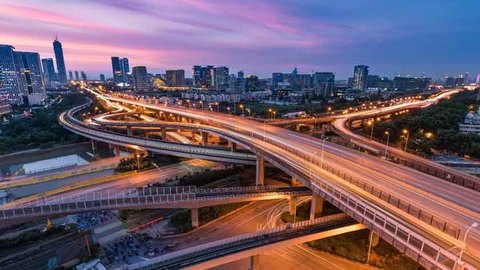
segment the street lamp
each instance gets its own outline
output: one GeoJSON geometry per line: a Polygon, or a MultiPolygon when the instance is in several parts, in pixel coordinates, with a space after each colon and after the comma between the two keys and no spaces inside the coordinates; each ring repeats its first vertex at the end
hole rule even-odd
{"type": "Polygon", "coordinates": [[[389,143],[390,133],[387,131],[385,131],[385,134],[387,137],[386,145],[385,150],[385,160],[387,157],[387,155],[389,143]]]}
{"type": "Polygon", "coordinates": [[[277,118],[276,117],[276,111],[273,111],[273,119],[277,118]]]}
{"type": "Polygon", "coordinates": [[[242,112],[242,117],[244,114],[244,106],[245,105],[241,104],[238,106],[241,108],[242,112]]]}
{"type": "Polygon", "coordinates": [[[135,155],[137,164],[137,170],[140,170],[140,163],[139,159],[140,155],[138,154],[135,155]]]}
{"type": "Polygon", "coordinates": [[[409,131],[407,129],[403,129],[402,133],[403,132],[405,135],[406,133],[406,140],[404,148],[405,153],[407,151],[407,147],[409,138],[409,131]]]}
{"type": "Polygon", "coordinates": [[[466,231],[464,235],[463,244],[462,248],[460,252],[458,260],[455,263],[455,265],[453,269],[456,269],[458,262],[462,262],[463,265],[462,258],[463,254],[466,248],[466,242],[468,234],[473,228],[476,228],[480,225],[476,222],[475,222],[471,224],[471,225],[466,231]]]}
{"type": "Polygon", "coordinates": [[[250,108],[246,108],[246,109],[248,113],[249,118],[251,116],[251,112],[250,108]]]}
{"type": "Polygon", "coordinates": [[[371,130],[370,139],[371,141],[373,137],[374,124],[375,120],[371,120],[366,123],[371,126],[371,130]]]}
{"type": "Polygon", "coordinates": [[[217,107],[217,114],[219,111],[219,103],[217,102],[215,102],[215,104],[217,107]]]}
{"type": "Polygon", "coordinates": [[[272,117],[272,109],[270,109],[272,108],[268,109],[268,112],[270,116],[271,119],[272,117]]]}

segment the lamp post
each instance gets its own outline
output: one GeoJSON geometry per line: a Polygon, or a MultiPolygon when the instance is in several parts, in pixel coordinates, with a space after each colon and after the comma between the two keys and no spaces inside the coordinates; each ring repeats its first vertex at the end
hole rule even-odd
{"type": "Polygon", "coordinates": [[[385,150],[385,160],[387,157],[387,155],[389,143],[390,133],[387,131],[385,131],[385,134],[387,137],[386,145],[385,150]]]}
{"type": "Polygon", "coordinates": [[[373,135],[374,125],[375,120],[371,120],[371,121],[366,122],[369,123],[367,124],[371,126],[370,139],[371,140],[373,139],[373,135]]]}
{"type": "Polygon", "coordinates": [[[405,135],[406,133],[406,140],[404,148],[405,153],[407,151],[407,147],[409,139],[409,131],[407,129],[403,129],[402,133],[403,132],[405,135]]]}
{"type": "Polygon", "coordinates": [[[248,113],[249,118],[251,116],[251,112],[250,108],[246,108],[246,109],[248,113]]]}
{"type": "Polygon", "coordinates": [[[140,155],[138,154],[135,155],[137,164],[137,170],[140,170],[140,163],[139,159],[140,155]]]}
{"type": "Polygon", "coordinates": [[[238,106],[240,107],[242,112],[242,117],[244,114],[244,106],[245,105],[241,104],[238,106]]]}
{"type": "Polygon", "coordinates": [[[272,108],[268,109],[269,117],[272,118],[272,109],[270,109],[272,108]]]}
{"type": "MultiPolygon", "coordinates": [[[[476,222],[475,222],[471,224],[471,225],[466,231],[464,235],[463,241],[463,245],[461,250],[459,256],[458,260],[455,263],[455,265],[453,269],[456,269],[457,264],[460,262],[462,262],[463,265],[462,258],[463,254],[466,248],[466,242],[468,234],[472,229],[477,227],[480,225],[476,222]]],[[[462,268],[463,270],[463,267],[462,268]]]]}

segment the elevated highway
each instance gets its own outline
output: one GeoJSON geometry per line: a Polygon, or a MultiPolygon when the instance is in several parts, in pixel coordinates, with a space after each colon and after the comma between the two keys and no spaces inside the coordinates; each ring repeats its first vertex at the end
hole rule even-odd
{"type": "Polygon", "coordinates": [[[459,260],[459,248],[464,247],[461,240],[469,226],[480,219],[477,193],[442,180],[407,168],[336,145],[280,128],[259,123],[248,119],[200,110],[195,110],[160,104],[154,100],[145,100],[123,96],[99,95],[108,101],[133,105],[164,112],[195,120],[202,130],[215,132],[233,140],[251,151],[261,160],[265,160],[296,178],[318,195],[329,201],[358,221],[376,232],[384,239],[429,269],[435,267],[439,269],[454,269],[460,264],[465,265],[465,269],[476,269],[480,264],[479,236],[477,231],[472,231],[466,241],[467,253],[459,260]]]}
{"type": "Polygon", "coordinates": [[[21,220],[32,217],[61,215],[92,211],[130,209],[167,208],[183,208],[196,209],[203,207],[240,202],[281,199],[299,196],[306,196],[311,195],[311,191],[306,188],[301,187],[285,188],[274,186],[254,187],[242,187],[199,189],[193,186],[175,187],[149,188],[92,192],[88,194],[83,194],[79,196],[71,195],[41,198],[22,204],[13,206],[7,209],[0,209],[0,220],[11,222],[15,220],[21,220]]]}
{"type": "Polygon", "coordinates": [[[167,269],[171,270],[178,269],[206,269],[237,260],[250,257],[277,248],[293,245],[344,233],[364,229],[364,226],[347,217],[343,214],[340,214],[316,219],[311,221],[300,222],[295,224],[279,226],[272,229],[263,230],[248,234],[241,235],[185,249],[142,262],[130,265],[126,265],[116,270],[159,269],[167,269]]]}

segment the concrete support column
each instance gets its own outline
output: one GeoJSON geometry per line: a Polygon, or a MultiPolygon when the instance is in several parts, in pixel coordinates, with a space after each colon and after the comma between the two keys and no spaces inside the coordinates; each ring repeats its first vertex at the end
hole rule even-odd
{"type": "Polygon", "coordinates": [[[191,214],[192,228],[196,228],[199,227],[199,223],[198,208],[195,208],[191,209],[191,214]]]}
{"type": "Polygon", "coordinates": [[[302,186],[302,182],[301,184],[295,177],[292,177],[291,180],[291,186],[295,187],[302,186]]]}
{"type": "Polygon", "coordinates": [[[195,138],[196,132],[195,131],[191,131],[191,140],[193,144],[195,142],[195,138]]]}
{"type": "Polygon", "coordinates": [[[256,185],[259,186],[259,185],[262,186],[264,185],[264,167],[265,169],[264,159],[262,155],[258,155],[256,161],[256,185]]]}
{"type": "Polygon", "coordinates": [[[237,150],[237,144],[235,142],[231,142],[231,152],[236,152],[237,150]]]}
{"type": "Polygon", "coordinates": [[[295,127],[295,131],[298,132],[300,131],[300,124],[296,124],[295,127]]]}
{"type": "Polygon", "coordinates": [[[297,200],[295,196],[290,196],[289,199],[289,214],[291,215],[295,215],[296,211],[296,208],[297,200]]]}
{"type": "Polygon", "coordinates": [[[260,270],[260,255],[255,255],[250,257],[250,270],[260,270]]]}
{"type": "Polygon", "coordinates": [[[120,155],[120,148],[117,144],[115,147],[114,145],[114,150],[115,156],[119,157],[120,155]]]}
{"type": "Polygon", "coordinates": [[[372,230],[370,232],[370,237],[371,245],[372,247],[376,247],[379,243],[380,238],[379,235],[372,230]]]}
{"type": "Polygon", "coordinates": [[[201,132],[201,135],[202,139],[201,143],[203,146],[207,146],[208,144],[208,133],[206,132],[201,132]]]}
{"type": "Polygon", "coordinates": [[[315,136],[315,125],[313,124],[311,125],[309,125],[310,134],[311,136],[315,136]]]}
{"type": "Polygon", "coordinates": [[[322,215],[323,209],[324,200],[321,196],[317,195],[312,195],[311,203],[310,216],[310,220],[312,220],[316,218],[317,216],[319,217],[322,215]]]}
{"type": "Polygon", "coordinates": [[[133,135],[133,132],[131,127],[129,126],[127,126],[127,135],[131,135],[129,136],[133,135]]]}
{"type": "Polygon", "coordinates": [[[161,135],[163,140],[167,140],[166,133],[166,127],[163,127],[161,131],[161,135]]]}
{"type": "Polygon", "coordinates": [[[97,148],[96,144],[94,140],[91,140],[92,155],[93,153],[94,157],[97,153],[97,148]]]}

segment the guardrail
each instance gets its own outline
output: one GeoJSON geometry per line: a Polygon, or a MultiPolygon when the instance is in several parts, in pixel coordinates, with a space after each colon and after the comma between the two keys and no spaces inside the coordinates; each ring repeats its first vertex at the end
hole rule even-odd
{"type": "Polygon", "coordinates": [[[243,241],[243,240],[257,238],[261,236],[273,234],[289,230],[297,230],[314,225],[328,223],[341,220],[346,218],[346,214],[336,214],[311,220],[299,222],[287,225],[282,225],[272,228],[249,233],[214,241],[204,244],[198,245],[193,247],[187,248],[164,255],[153,258],[147,261],[144,261],[129,265],[124,265],[116,270],[132,270],[141,269],[154,266],[156,264],[160,264],[176,258],[218,247],[224,246],[243,241]]]}
{"type": "MultiPolygon", "coordinates": [[[[238,133],[245,135],[243,143],[248,145],[253,152],[265,155],[265,158],[295,176],[299,179],[303,179],[306,185],[328,198],[331,202],[347,211],[365,224],[370,226],[374,229],[380,231],[380,235],[386,237],[390,236],[393,244],[393,238],[399,243],[403,244],[407,254],[429,268],[435,266],[441,269],[453,269],[454,263],[463,263],[458,260],[458,257],[449,250],[450,246],[445,247],[443,238],[435,234],[437,232],[425,232],[416,227],[415,222],[413,227],[406,226],[402,216],[398,217],[390,215],[387,210],[380,208],[359,196],[344,190],[338,186],[322,179],[319,175],[313,174],[304,166],[296,164],[292,167],[290,164],[292,160],[282,156],[280,159],[272,149],[267,149],[253,140],[249,142],[244,141],[248,138],[258,139],[275,146],[303,159],[309,163],[318,166],[319,160],[311,153],[306,153],[305,151],[291,147],[262,135],[263,131],[251,131],[236,127],[233,123],[227,123],[222,120],[221,126],[238,133]],[[420,233],[439,241],[439,245],[433,242],[420,234],[420,233]],[[411,252],[415,252],[412,256],[411,252]]],[[[414,216],[412,212],[407,210],[407,214],[420,220],[425,224],[430,224],[418,218],[423,215],[414,216]]],[[[358,179],[349,178],[358,183],[367,184],[358,179]]],[[[465,269],[475,269],[472,265],[466,264],[465,269]]],[[[443,223],[445,228],[451,228],[449,224],[443,223]]],[[[342,173],[340,169],[335,168],[340,175],[342,173]]],[[[455,229],[456,234],[457,238],[460,232],[455,229]]],[[[392,198],[390,195],[390,205],[392,205],[392,198]]],[[[369,194],[376,193],[372,189],[369,194]]],[[[401,210],[399,202],[397,208],[401,210]]],[[[116,98],[110,98],[112,101],[116,98]]]]}

